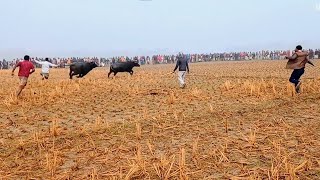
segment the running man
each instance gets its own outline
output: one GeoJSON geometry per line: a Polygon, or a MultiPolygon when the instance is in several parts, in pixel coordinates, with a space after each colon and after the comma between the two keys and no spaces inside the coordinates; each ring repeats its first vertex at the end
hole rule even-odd
{"type": "Polygon", "coordinates": [[[49,77],[49,72],[50,66],[53,67],[58,67],[58,65],[52,64],[49,60],[49,58],[45,58],[45,61],[41,62],[43,61],[39,61],[35,60],[33,61],[36,62],[38,64],[42,65],[42,70],[40,74],[42,76],[42,80],[50,78],[49,77]]]}
{"type": "Polygon", "coordinates": [[[189,74],[189,69],[187,57],[182,54],[181,53],[178,57],[178,58],[175,68],[172,73],[176,73],[175,72],[178,68],[179,66],[178,78],[180,86],[180,88],[185,88],[185,84],[186,84],[185,82],[186,70],[189,74]]]}
{"type": "Polygon", "coordinates": [[[304,51],[302,51],[302,46],[300,45],[298,45],[295,50],[292,56],[290,57],[285,56],[287,57],[285,58],[289,60],[288,61],[286,67],[288,69],[294,69],[289,80],[289,81],[295,85],[295,89],[297,93],[300,93],[300,87],[301,83],[300,79],[302,75],[303,75],[305,71],[305,66],[307,62],[313,66],[315,65],[310,61],[308,55],[309,57],[308,52],[304,51]]]}
{"type": "Polygon", "coordinates": [[[20,83],[19,88],[17,92],[17,96],[19,96],[27,84],[30,73],[31,75],[34,71],[35,73],[35,68],[33,64],[30,62],[30,58],[27,54],[25,57],[24,55],[24,61],[21,61],[14,66],[12,72],[12,76],[14,76],[14,72],[17,67],[19,67],[19,71],[18,75],[20,80],[20,83]]]}

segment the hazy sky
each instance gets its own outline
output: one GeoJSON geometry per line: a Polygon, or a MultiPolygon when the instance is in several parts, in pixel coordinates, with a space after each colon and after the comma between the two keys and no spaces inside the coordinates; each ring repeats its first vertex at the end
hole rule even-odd
{"type": "Polygon", "coordinates": [[[33,56],[100,56],[146,54],[155,53],[169,53],[181,51],[186,52],[208,52],[242,50],[279,49],[292,49],[297,44],[301,44],[307,48],[320,47],[319,25],[320,11],[316,11],[317,0],[154,0],[150,1],[128,0],[0,0],[0,58],[16,56],[20,57],[27,53],[33,56]]]}

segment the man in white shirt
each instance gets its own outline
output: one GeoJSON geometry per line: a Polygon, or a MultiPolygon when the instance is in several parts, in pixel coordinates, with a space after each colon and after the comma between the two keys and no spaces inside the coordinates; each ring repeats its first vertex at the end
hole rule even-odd
{"type": "Polygon", "coordinates": [[[34,60],[34,62],[36,62],[38,64],[42,65],[42,69],[41,73],[40,73],[43,78],[42,79],[42,80],[47,79],[49,78],[49,74],[50,66],[52,67],[56,67],[59,66],[51,63],[50,62],[48,58],[45,58],[45,61],[40,61],[34,60]]]}

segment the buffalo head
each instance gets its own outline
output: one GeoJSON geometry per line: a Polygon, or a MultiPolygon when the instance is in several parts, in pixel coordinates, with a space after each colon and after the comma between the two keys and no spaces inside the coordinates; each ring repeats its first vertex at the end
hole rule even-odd
{"type": "Polygon", "coordinates": [[[94,62],[90,62],[89,64],[91,69],[98,67],[98,65],[94,62]]]}
{"type": "Polygon", "coordinates": [[[140,64],[138,62],[134,61],[135,62],[132,62],[135,68],[136,67],[140,67],[140,64]]]}

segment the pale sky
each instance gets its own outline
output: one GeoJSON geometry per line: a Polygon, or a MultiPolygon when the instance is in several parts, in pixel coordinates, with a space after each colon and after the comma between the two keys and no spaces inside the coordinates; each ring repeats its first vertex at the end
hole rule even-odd
{"type": "Polygon", "coordinates": [[[0,58],[23,57],[24,53],[33,56],[47,56],[51,57],[64,56],[101,56],[106,57],[114,55],[141,55],[157,53],[173,53],[181,51],[195,53],[204,53],[230,51],[270,49],[292,49],[298,44],[302,44],[306,48],[320,48],[319,24],[320,10],[316,9],[317,0],[154,0],[150,1],[128,0],[0,0],[0,58]]]}

